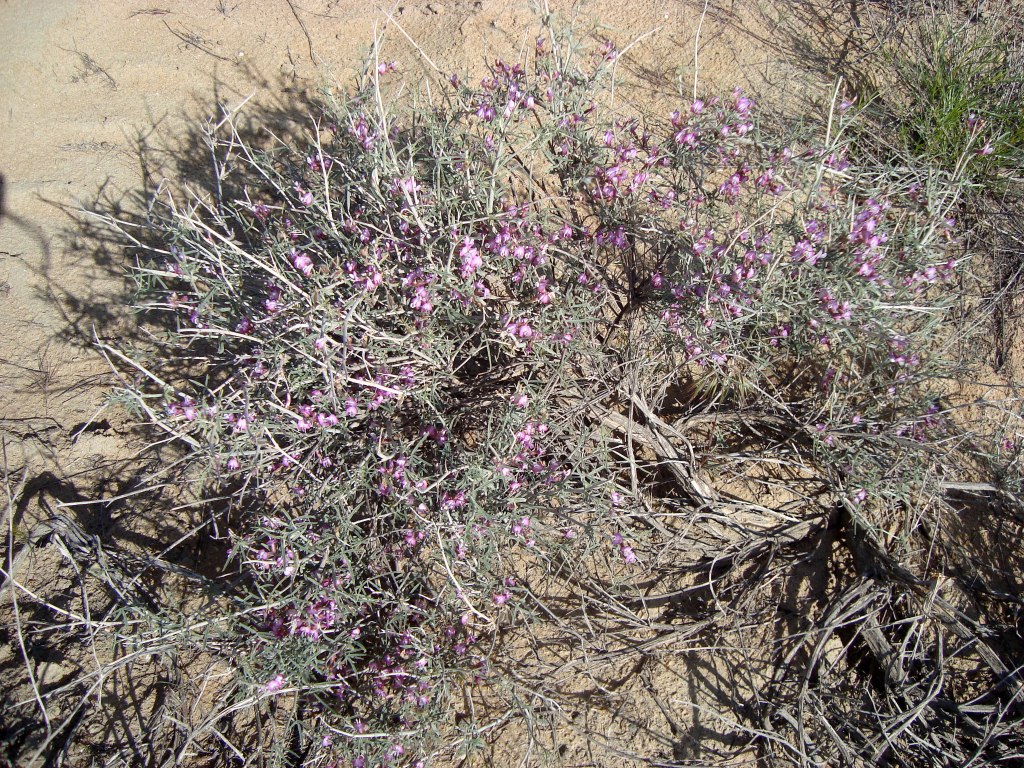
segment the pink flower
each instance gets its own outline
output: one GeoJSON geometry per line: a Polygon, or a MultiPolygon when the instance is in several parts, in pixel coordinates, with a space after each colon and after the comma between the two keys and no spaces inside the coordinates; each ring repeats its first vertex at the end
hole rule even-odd
{"type": "Polygon", "coordinates": [[[327,428],[335,426],[340,422],[337,416],[331,413],[325,414],[322,413],[317,415],[317,421],[321,428],[327,428]]]}
{"type": "Polygon", "coordinates": [[[684,127],[675,133],[673,138],[676,144],[681,146],[696,147],[698,137],[695,129],[688,127],[684,127]]]}
{"type": "Polygon", "coordinates": [[[815,251],[813,245],[807,240],[800,240],[794,245],[790,255],[792,260],[798,262],[803,262],[811,266],[815,265],[824,257],[823,253],[815,251]]]}
{"type": "Polygon", "coordinates": [[[526,339],[534,337],[534,332],[530,325],[524,320],[518,320],[516,321],[509,321],[506,325],[505,330],[510,336],[526,339]]]}
{"type": "Polygon", "coordinates": [[[738,88],[733,92],[735,108],[739,114],[746,115],[754,105],[754,101],[749,98],[742,95],[742,90],[738,88]]]}
{"type": "Polygon", "coordinates": [[[484,103],[477,109],[476,114],[479,119],[486,122],[490,122],[494,120],[496,115],[496,111],[492,105],[488,103],[484,103]]]}
{"type": "Polygon", "coordinates": [[[310,206],[313,202],[313,196],[312,192],[304,190],[304,188],[296,181],[294,188],[299,197],[300,203],[305,206],[310,206]]]}
{"type": "Polygon", "coordinates": [[[479,251],[475,246],[471,238],[465,237],[459,252],[461,259],[461,275],[463,279],[467,279],[483,264],[479,251]]]}
{"type": "Polygon", "coordinates": [[[263,686],[265,692],[270,693],[275,693],[281,690],[285,684],[285,679],[283,675],[279,673],[272,679],[263,686]]]}
{"type": "Polygon", "coordinates": [[[268,298],[265,300],[264,305],[268,312],[276,312],[279,307],[279,302],[282,296],[282,291],[279,287],[271,285],[272,286],[268,286],[268,298]]]}
{"type": "Polygon", "coordinates": [[[313,261],[309,256],[302,252],[293,249],[290,253],[293,266],[305,276],[308,277],[313,273],[313,261]]]}
{"type": "Polygon", "coordinates": [[[631,564],[637,562],[636,556],[631,546],[627,544],[622,534],[617,532],[612,535],[612,542],[618,549],[620,554],[626,562],[631,564]]]}
{"type": "Polygon", "coordinates": [[[448,493],[444,494],[441,505],[442,509],[452,510],[464,507],[467,504],[465,491],[460,491],[454,494],[448,493]]]}
{"type": "Polygon", "coordinates": [[[405,177],[397,180],[393,185],[393,191],[397,192],[401,192],[413,198],[419,190],[420,186],[414,177],[405,177]]]}

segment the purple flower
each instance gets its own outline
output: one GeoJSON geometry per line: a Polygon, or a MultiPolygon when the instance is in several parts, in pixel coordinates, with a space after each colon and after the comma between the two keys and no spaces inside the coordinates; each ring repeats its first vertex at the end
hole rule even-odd
{"type": "Polygon", "coordinates": [[[270,693],[275,693],[281,690],[285,684],[285,679],[283,675],[279,673],[272,679],[263,686],[265,692],[270,693]]]}
{"type": "Polygon", "coordinates": [[[368,124],[363,116],[360,116],[356,122],[351,126],[350,131],[364,149],[368,150],[373,147],[376,136],[370,129],[368,124]]]}
{"type": "Polygon", "coordinates": [[[719,192],[727,198],[736,198],[740,193],[743,179],[742,175],[738,173],[734,173],[723,182],[719,187],[719,192]]]}
{"type": "Polygon", "coordinates": [[[495,118],[496,112],[493,106],[489,103],[484,103],[476,110],[476,116],[481,120],[485,122],[492,122],[495,118]]]}
{"type": "Polygon", "coordinates": [[[340,422],[336,415],[330,413],[326,414],[317,414],[317,423],[323,428],[327,428],[335,426],[340,422]]]}
{"type": "Polygon", "coordinates": [[[447,444],[449,437],[448,431],[443,427],[439,427],[435,425],[428,425],[423,431],[423,436],[434,441],[437,445],[442,447],[447,444]]]}
{"type": "Polygon", "coordinates": [[[824,254],[820,252],[816,252],[812,244],[807,240],[801,240],[796,243],[791,251],[791,257],[793,261],[806,263],[811,266],[815,265],[823,258],[824,254]]]}
{"type": "Polygon", "coordinates": [[[307,164],[311,171],[316,172],[325,171],[329,171],[333,163],[331,158],[321,155],[315,156],[311,155],[306,158],[307,164]]]}
{"type": "Polygon", "coordinates": [[[292,265],[301,272],[308,277],[313,271],[313,260],[301,251],[296,251],[294,248],[288,253],[292,260],[292,265]]]}
{"type": "Polygon", "coordinates": [[[443,497],[441,507],[446,510],[452,510],[464,507],[467,504],[465,491],[460,491],[454,494],[450,493],[445,493],[443,497]]]}
{"type": "Polygon", "coordinates": [[[282,296],[282,291],[279,287],[271,285],[272,286],[268,286],[268,297],[264,302],[264,306],[268,312],[276,312],[279,308],[279,303],[282,296]]]}
{"type": "Polygon", "coordinates": [[[313,202],[313,196],[312,192],[304,190],[304,188],[296,181],[294,188],[299,197],[299,202],[304,206],[310,206],[313,202]]]}
{"type": "Polygon", "coordinates": [[[824,309],[828,312],[832,319],[840,322],[848,320],[852,317],[853,306],[847,301],[839,301],[826,291],[822,291],[819,298],[820,303],[824,309]]]}
{"type": "Polygon", "coordinates": [[[527,321],[523,320],[510,320],[505,327],[505,332],[514,337],[518,337],[524,339],[531,339],[534,335],[534,331],[527,321]]]}
{"type": "Polygon", "coordinates": [[[461,276],[465,279],[470,278],[473,274],[483,263],[479,251],[475,246],[471,238],[467,236],[464,240],[459,252],[461,260],[461,276]]]}
{"type": "Polygon", "coordinates": [[[698,135],[695,129],[687,126],[682,128],[674,134],[673,138],[676,144],[681,146],[694,147],[696,146],[698,139],[698,135]]]}

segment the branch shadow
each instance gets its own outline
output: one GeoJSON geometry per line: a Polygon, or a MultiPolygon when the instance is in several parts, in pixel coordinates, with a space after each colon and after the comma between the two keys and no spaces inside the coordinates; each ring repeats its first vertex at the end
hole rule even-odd
{"type": "MultiPolygon", "coordinates": [[[[205,132],[231,109],[238,136],[255,148],[281,141],[298,143],[324,111],[318,101],[283,75],[272,80],[249,68],[243,78],[256,94],[240,112],[234,109],[244,97],[220,80],[184,114],[156,116],[131,139],[138,184],[120,190],[110,177],[100,183],[85,205],[78,209],[56,200],[42,200],[58,210],[65,223],[51,244],[37,226],[14,216],[5,206],[5,181],[0,174],[0,215],[4,224],[31,230],[43,256],[33,268],[38,298],[58,311],[62,322],[51,339],[94,356],[100,343],[123,351],[139,345],[159,349],[159,337],[174,326],[166,316],[134,313],[130,272],[146,252],[167,250],[154,202],[160,196],[181,190],[209,199],[233,199],[244,194],[251,179],[218,176],[204,141],[205,132]],[[57,251],[67,255],[58,270],[52,257],[57,251]],[[168,136],[170,123],[186,128],[168,136]]],[[[31,595],[21,595],[16,616],[9,602],[0,607],[2,639],[13,649],[19,628],[33,628],[28,654],[4,654],[0,669],[5,723],[0,732],[0,761],[17,764],[37,753],[47,764],[117,755],[131,764],[154,765],[173,757],[184,729],[166,717],[171,701],[181,701],[192,682],[183,679],[179,663],[209,663],[209,659],[189,662],[163,644],[152,658],[105,651],[92,661],[88,651],[96,629],[76,625],[73,617],[85,611],[100,626],[114,626],[126,618],[133,633],[146,625],[144,606],[122,604],[88,569],[79,570],[44,536],[34,541],[6,540],[5,563],[27,550],[29,568],[17,582],[33,585],[31,595]],[[97,690],[94,674],[97,662],[110,668],[97,690]],[[41,713],[30,691],[39,690],[41,713]]],[[[27,533],[55,515],[66,515],[113,557],[123,555],[138,568],[133,580],[143,593],[200,617],[239,587],[227,567],[226,527],[231,513],[226,506],[196,504],[176,471],[182,453],[167,440],[152,440],[120,415],[81,422],[69,430],[37,418],[13,425],[25,439],[42,439],[38,432],[55,428],[67,448],[84,437],[108,435],[128,446],[67,477],[52,469],[29,478],[11,511],[14,529],[27,533]],[[156,555],[168,566],[196,574],[199,581],[179,579],[172,570],[144,567],[156,555]]],[[[117,373],[98,384],[118,383],[117,373]]],[[[215,754],[224,746],[209,745],[215,754]]]]}

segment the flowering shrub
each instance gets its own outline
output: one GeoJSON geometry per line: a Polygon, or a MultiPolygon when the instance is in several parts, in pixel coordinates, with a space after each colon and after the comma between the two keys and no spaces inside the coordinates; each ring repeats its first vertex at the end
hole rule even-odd
{"type": "Polygon", "coordinates": [[[957,272],[948,190],[929,181],[851,167],[844,144],[849,105],[836,96],[826,128],[813,140],[787,142],[760,127],[756,103],[740,91],[688,101],[659,124],[611,112],[601,97],[616,50],[607,42],[587,57],[558,35],[538,42],[529,66],[498,61],[478,86],[454,78],[428,109],[387,108],[395,66],[375,65],[341,103],[326,109],[307,146],[257,151],[232,134],[210,138],[232,167],[219,197],[168,208],[156,225],[162,239],[138,268],[142,307],[169,320],[163,358],[137,362],[146,373],[128,392],[153,423],[177,438],[205,488],[234,502],[232,561],[245,578],[244,607],[229,624],[236,660],[258,705],[287,701],[303,720],[304,765],[423,765],[454,747],[452,715],[470,690],[503,674],[494,658],[514,619],[543,620],[531,580],[536,568],[580,578],[626,579],[653,564],[664,541],[644,526],[660,504],[698,509],[722,499],[698,474],[698,458],[681,459],[682,427],[695,415],[729,411],[748,420],[725,422],[712,439],[725,443],[754,423],[776,431],[817,475],[827,496],[872,531],[885,511],[905,501],[925,462],[918,447],[949,429],[928,386],[939,365],[935,331],[957,272]],[[658,464],[671,466],[673,487],[646,483],[658,464]],[[182,359],[196,362],[187,381],[180,376],[182,359]]]}

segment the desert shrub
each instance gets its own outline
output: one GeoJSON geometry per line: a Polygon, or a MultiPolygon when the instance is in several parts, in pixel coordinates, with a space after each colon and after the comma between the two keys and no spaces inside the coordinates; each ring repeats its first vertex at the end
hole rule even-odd
{"type": "MultiPolygon", "coordinates": [[[[489,686],[533,707],[552,701],[535,670],[508,667],[510,635],[571,620],[549,609],[538,585],[549,577],[605,597],[611,614],[642,573],[659,580],[660,550],[702,515],[752,510],[794,523],[823,508],[841,509],[863,553],[918,567],[914,520],[956,472],[957,439],[941,404],[943,323],[961,265],[950,210],[958,191],[946,178],[851,165],[846,146],[847,104],[837,95],[815,134],[794,139],[760,125],[755,103],[741,92],[690,100],[660,123],[615,111],[606,91],[615,47],[582,48],[567,35],[550,35],[523,63],[496,62],[478,85],[455,78],[415,104],[400,101],[393,65],[374,61],[350,93],[328,100],[304,147],[284,142],[257,150],[226,119],[208,136],[219,173],[217,190],[157,202],[151,226],[159,243],[139,253],[139,307],[155,332],[152,346],[119,356],[132,361],[122,397],[180,446],[188,476],[203,497],[230,500],[230,559],[241,578],[229,610],[217,617],[217,650],[231,659],[245,684],[229,709],[253,706],[277,724],[265,752],[279,764],[344,765],[424,764],[464,750],[506,722],[508,715],[472,711],[473,690],[489,686]],[[759,452],[785,470],[794,496],[774,507],[767,489],[787,482],[735,470],[735,458],[759,452]],[[705,479],[726,463],[750,494],[713,488],[705,479]],[[710,426],[705,447],[695,450],[688,438],[710,426]]],[[[748,528],[713,560],[749,558],[760,529],[748,528]]],[[[842,730],[842,743],[867,751],[860,722],[842,730]]],[[[788,737],[762,739],[769,754],[788,737]]],[[[820,760],[839,749],[821,744],[820,760]]]]}

